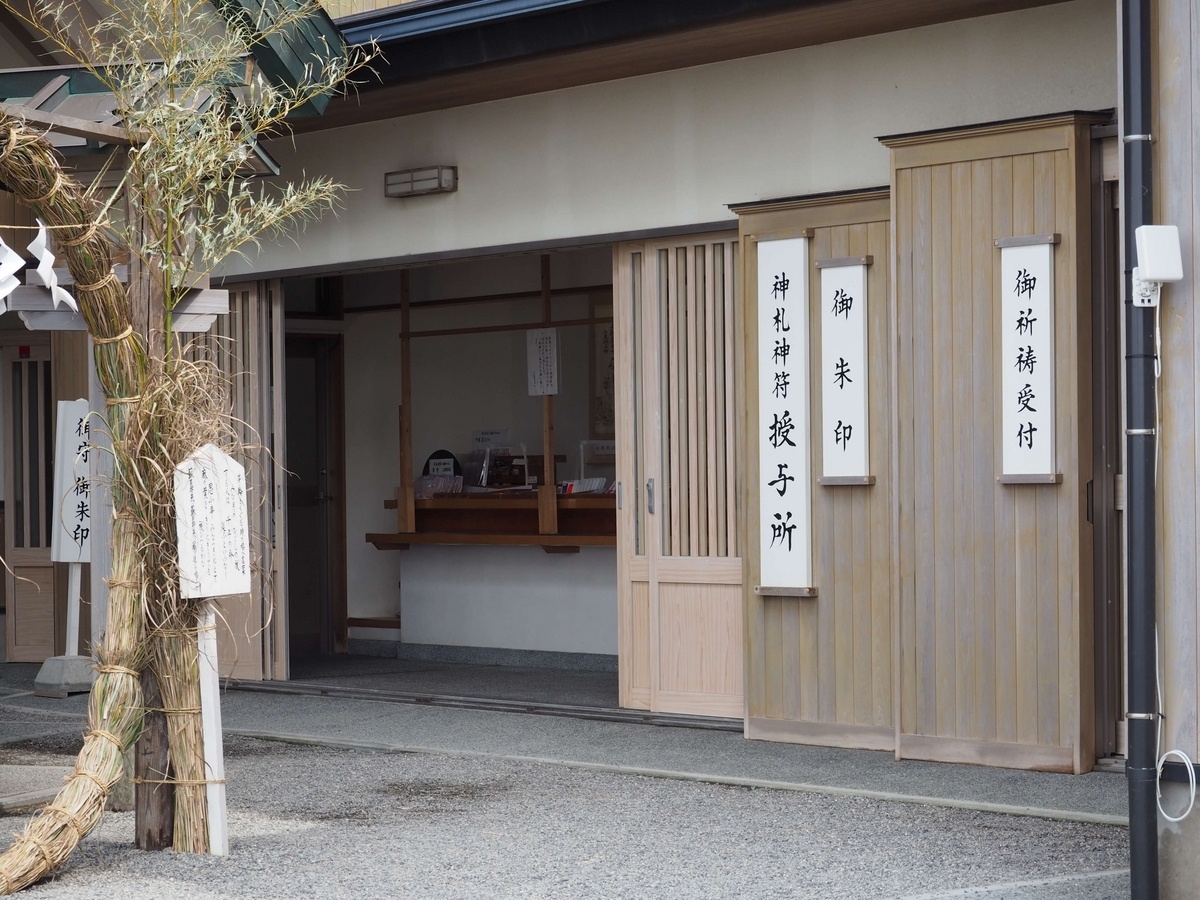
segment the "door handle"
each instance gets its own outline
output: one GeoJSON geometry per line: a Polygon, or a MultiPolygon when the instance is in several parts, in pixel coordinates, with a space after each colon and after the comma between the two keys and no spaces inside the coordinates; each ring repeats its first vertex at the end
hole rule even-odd
{"type": "Polygon", "coordinates": [[[651,478],[647,482],[646,488],[647,492],[647,509],[649,514],[655,514],[655,504],[654,491],[655,479],[651,478]]]}

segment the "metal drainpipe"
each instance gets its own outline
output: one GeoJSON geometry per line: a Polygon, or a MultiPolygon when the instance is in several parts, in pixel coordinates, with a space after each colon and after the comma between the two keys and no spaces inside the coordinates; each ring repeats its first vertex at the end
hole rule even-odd
{"type": "Polygon", "coordinates": [[[1153,222],[1151,123],[1152,119],[1151,0],[1122,0],[1123,53],[1125,254],[1127,503],[1128,621],[1127,773],[1130,818],[1131,890],[1132,900],[1157,900],[1159,895],[1158,834],[1156,789],[1157,721],[1155,624],[1156,616],[1156,520],[1155,473],[1156,442],[1154,309],[1132,306],[1132,267],[1136,257],[1135,228],[1153,222]]]}

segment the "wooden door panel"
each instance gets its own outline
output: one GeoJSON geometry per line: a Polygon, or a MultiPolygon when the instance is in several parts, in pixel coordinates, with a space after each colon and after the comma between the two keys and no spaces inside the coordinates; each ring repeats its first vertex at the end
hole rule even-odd
{"type": "Polygon", "coordinates": [[[660,691],[727,695],[736,699],[740,708],[742,689],[742,618],[740,585],[702,585],[661,583],[659,587],[660,691]]]}
{"type": "Polygon", "coordinates": [[[8,608],[8,622],[9,638],[7,659],[11,662],[41,662],[54,654],[55,625],[53,595],[54,589],[54,571],[52,566],[38,567],[21,566],[14,569],[16,576],[7,575],[10,602],[8,608]]]}
{"type": "Polygon", "coordinates": [[[629,675],[629,690],[627,707],[650,709],[650,678],[651,656],[650,623],[650,586],[648,582],[632,582],[631,587],[631,607],[629,615],[630,630],[629,675]]]}

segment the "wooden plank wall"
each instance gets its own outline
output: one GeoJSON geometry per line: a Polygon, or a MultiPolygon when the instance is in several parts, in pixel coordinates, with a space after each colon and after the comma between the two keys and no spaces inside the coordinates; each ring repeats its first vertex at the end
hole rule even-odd
{"type": "Polygon", "coordinates": [[[282,603],[274,587],[274,483],[276,467],[269,452],[274,418],[271,347],[271,318],[265,283],[229,285],[230,313],[219,316],[207,334],[189,335],[193,354],[213,359],[228,379],[232,395],[229,402],[239,440],[248,448],[241,461],[245,465],[251,530],[252,595],[219,599],[218,648],[221,676],[252,680],[273,677],[271,664],[276,636],[270,627],[277,602],[282,603]]]}
{"type": "Polygon", "coordinates": [[[1093,767],[1091,532],[1086,516],[1086,485],[1091,476],[1089,124],[1083,116],[886,142],[893,148],[898,364],[897,502],[899,517],[899,756],[1081,772],[1093,767]],[[998,388],[1000,297],[998,237],[1061,233],[1055,256],[1057,453],[1060,485],[1001,485],[998,388]]]}
{"type": "MultiPolygon", "coordinates": [[[[814,263],[819,259],[871,255],[875,261],[868,269],[868,339],[871,379],[869,387],[871,468],[877,483],[869,486],[822,486],[817,483],[823,460],[820,429],[811,432],[814,582],[819,590],[818,598],[759,597],[751,592],[758,579],[757,541],[749,534],[745,541],[747,560],[748,700],[747,737],[889,750],[894,747],[891,485],[891,360],[889,332],[890,266],[889,202],[887,190],[873,193],[773,205],[742,216],[743,241],[746,248],[746,321],[753,323],[758,240],[810,234],[810,414],[812,422],[821,422],[821,337],[820,274],[814,263]]],[[[746,385],[757,384],[755,329],[746,332],[746,385]]],[[[743,459],[758,459],[757,436],[748,431],[743,459]]],[[[746,522],[758,521],[756,493],[747,503],[746,522]]]]}
{"type": "Polygon", "coordinates": [[[1200,138],[1193,126],[1200,114],[1200,46],[1197,42],[1200,13],[1190,0],[1159,0],[1157,26],[1157,121],[1155,129],[1155,222],[1178,225],[1183,253],[1184,280],[1164,287],[1161,300],[1162,358],[1159,485],[1158,492],[1158,620],[1164,699],[1163,749],[1180,748],[1195,761],[1200,754],[1200,615],[1196,594],[1200,578],[1200,463],[1197,434],[1200,421],[1200,318],[1197,276],[1200,268],[1200,138]]]}

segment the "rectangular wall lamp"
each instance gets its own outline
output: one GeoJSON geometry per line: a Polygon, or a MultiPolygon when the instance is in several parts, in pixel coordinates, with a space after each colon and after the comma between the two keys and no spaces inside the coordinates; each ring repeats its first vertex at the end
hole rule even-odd
{"type": "Polygon", "coordinates": [[[432,194],[456,192],[458,186],[457,166],[429,166],[425,167],[385,173],[385,198],[402,198],[432,194]]]}

